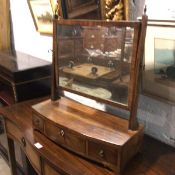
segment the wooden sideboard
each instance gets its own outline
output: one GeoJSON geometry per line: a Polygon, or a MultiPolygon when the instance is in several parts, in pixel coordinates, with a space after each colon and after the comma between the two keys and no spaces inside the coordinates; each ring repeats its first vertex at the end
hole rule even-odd
{"type": "MultiPolygon", "coordinates": [[[[37,173],[39,175],[115,175],[111,171],[95,163],[82,158],[57,145],[51,141],[39,132],[33,131],[32,122],[32,110],[31,106],[38,103],[41,99],[39,100],[33,100],[16,104],[10,107],[0,108],[0,115],[3,116],[6,128],[6,132],[8,140],[10,163],[11,167],[12,175],[17,175],[16,170],[15,158],[14,153],[14,141],[16,141],[20,146],[29,160],[28,164],[30,163],[37,173]],[[43,146],[39,150],[35,145],[38,143],[43,146]]],[[[160,174],[163,175],[167,175],[174,174],[175,170],[174,164],[175,158],[175,153],[174,149],[168,146],[150,138],[146,136],[144,140],[144,145],[143,149],[142,154],[138,154],[127,166],[122,175],[156,175],[160,174]]],[[[31,173],[27,172],[25,173],[29,175],[35,175],[31,173]]]]}
{"type": "Polygon", "coordinates": [[[103,167],[98,166],[98,165],[88,161],[58,146],[53,142],[48,139],[43,135],[39,132],[33,131],[32,122],[32,110],[31,105],[37,103],[39,100],[30,101],[17,104],[10,107],[0,108],[0,114],[4,117],[5,123],[6,132],[8,140],[9,152],[10,163],[12,172],[12,175],[17,175],[16,168],[14,146],[14,140],[18,142],[21,148],[29,159],[29,161],[37,173],[37,174],[48,175],[84,175],[82,174],[91,175],[113,175],[113,173],[103,167]],[[37,148],[37,144],[42,145],[42,148],[37,148]]]}
{"type": "MultiPolygon", "coordinates": [[[[48,95],[50,94],[51,85],[51,63],[47,61],[40,59],[24,53],[16,52],[16,56],[4,51],[0,53],[0,104],[3,106],[8,106],[25,100],[48,95]]],[[[7,144],[3,126],[2,118],[0,116],[0,152],[4,158],[8,161],[7,148],[7,144]]],[[[22,164],[23,155],[21,153],[20,147],[16,141],[15,143],[16,160],[19,168],[22,172],[24,168],[22,164]]]]}

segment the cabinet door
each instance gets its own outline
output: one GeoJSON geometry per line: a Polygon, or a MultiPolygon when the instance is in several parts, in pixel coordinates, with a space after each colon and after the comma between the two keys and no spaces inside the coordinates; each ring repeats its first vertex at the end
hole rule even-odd
{"type": "MultiPolygon", "coordinates": [[[[4,126],[5,124],[2,116],[0,116],[0,151],[2,155],[9,164],[8,153],[8,148],[7,137],[6,135],[4,126]]],[[[15,154],[16,163],[18,167],[19,170],[20,168],[20,171],[25,172],[23,173],[27,172],[26,164],[25,163],[24,152],[21,150],[20,145],[19,143],[14,140],[15,154]]],[[[14,131],[12,126],[12,131],[14,131]]]]}
{"type": "Polygon", "coordinates": [[[7,157],[7,151],[8,147],[6,133],[5,135],[4,121],[2,116],[0,116],[0,150],[3,155],[3,157],[4,155],[6,159],[7,157]]]}

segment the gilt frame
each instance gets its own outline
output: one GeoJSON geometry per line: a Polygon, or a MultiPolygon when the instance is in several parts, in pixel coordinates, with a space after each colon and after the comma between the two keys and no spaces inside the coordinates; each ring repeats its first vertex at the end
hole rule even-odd
{"type": "Polygon", "coordinates": [[[54,2],[53,0],[28,0],[28,3],[30,10],[34,23],[36,29],[39,33],[44,34],[52,34],[53,30],[53,21],[54,7],[55,7],[54,2]]]}

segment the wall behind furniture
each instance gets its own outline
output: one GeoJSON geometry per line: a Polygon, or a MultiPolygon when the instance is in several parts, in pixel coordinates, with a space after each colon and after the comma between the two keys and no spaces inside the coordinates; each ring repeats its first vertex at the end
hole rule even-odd
{"type": "MultiPolygon", "coordinates": [[[[175,105],[172,105],[165,102],[161,101],[142,95],[140,95],[139,102],[138,113],[138,117],[145,125],[145,132],[154,137],[158,139],[175,147],[175,105]]],[[[149,19],[164,19],[175,20],[175,1],[173,0],[165,0],[167,1],[161,0],[146,0],[147,10],[147,12],[149,19]]]]}
{"type": "Polygon", "coordinates": [[[27,0],[10,0],[11,11],[14,37],[14,41],[15,49],[18,51],[26,53],[46,60],[51,61],[52,55],[51,51],[52,47],[52,37],[47,35],[42,35],[36,31],[34,23],[28,6],[27,0]]]}
{"type": "Polygon", "coordinates": [[[147,6],[147,13],[149,17],[149,19],[163,19],[167,20],[168,19],[175,20],[175,1],[173,0],[146,0],[146,2],[145,2],[147,6]]]}
{"type": "MultiPolygon", "coordinates": [[[[28,6],[27,1],[21,0],[11,0],[11,9],[13,26],[14,36],[14,41],[16,50],[30,54],[40,58],[45,59],[51,61],[52,53],[48,51],[52,48],[52,37],[39,34],[36,30],[28,6]]],[[[159,101],[143,95],[140,95],[139,101],[138,116],[139,120],[145,124],[145,132],[150,135],[164,142],[175,146],[175,106],[159,101]]],[[[156,13],[157,16],[157,9],[164,9],[166,3],[162,0],[147,0],[148,15],[153,18],[156,13]]],[[[165,12],[160,11],[160,14],[165,14],[165,12]]],[[[166,2],[170,1],[172,2],[175,0],[167,0],[166,2]]],[[[168,12],[168,7],[166,7],[166,8],[168,12]]]]}

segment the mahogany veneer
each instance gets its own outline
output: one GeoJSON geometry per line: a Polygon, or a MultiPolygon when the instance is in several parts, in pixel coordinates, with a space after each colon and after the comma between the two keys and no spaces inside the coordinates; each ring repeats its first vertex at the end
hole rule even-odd
{"type": "Polygon", "coordinates": [[[147,18],[144,14],[142,21],[129,22],[123,21],[118,22],[106,21],[95,21],[91,20],[87,21],[77,20],[53,20],[54,27],[53,38],[52,89],[51,100],[44,101],[33,106],[33,128],[38,131],[57,144],[83,157],[98,163],[118,174],[122,172],[126,164],[139,150],[141,146],[143,135],[143,126],[138,124],[136,116],[138,91],[137,93],[139,70],[143,52],[146,29],[147,18]],[[120,116],[112,115],[86,106],[77,102],[72,99],[67,99],[63,96],[65,90],[66,91],[101,102],[106,105],[107,104],[113,105],[128,111],[129,115],[129,120],[121,119],[120,116]],[[112,53],[120,53],[113,58],[114,64],[111,60],[108,50],[103,49],[107,40],[115,45],[112,49],[112,53]],[[101,97],[102,92],[96,93],[89,92],[97,88],[108,88],[104,90],[112,95],[109,97],[101,97]],[[129,80],[120,91],[121,86],[125,73],[129,80]],[[98,57],[94,54],[95,49],[100,49],[100,53],[98,57]],[[123,100],[119,98],[124,92],[126,96],[123,100]],[[64,47],[66,42],[71,44],[64,47]],[[92,64],[88,63],[92,58],[92,64]],[[112,73],[114,80],[110,78],[112,73]],[[91,50],[89,52],[89,42],[91,50]],[[97,29],[96,33],[92,32],[97,29]],[[109,65],[113,65],[112,69],[109,65]],[[82,90],[83,88],[89,90],[82,90]],[[91,71],[95,69],[97,71],[91,71]],[[118,83],[117,79],[120,79],[118,83]]]}
{"type": "Polygon", "coordinates": [[[35,101],[31,101],[17,104],[10,107],[0,108],[0,114],[4,117],[5,121],[6,131],[8,139],[9,150],[10,166],[11,164],[12,175],[17,175],[15,160],[14,149],[14,145],[13,140],[17,141],[20,145],[25,154],[28,158],[32,166],[36,171],[40,175],[80,175],[84,174],[89,175],[113,175],[115,174],[105,168],[98,166],[93,163],[83,159],[81,157],[74,155],[55,144],[49,139],[39,132],[33,131],[32,124],[32,110],[31,105],[38,102],[38,100],[33,100],[35,101]],[[34,145],[39,142],[42,146],[40,150],[34,145]]]}
{"type": "MultiPolygon", "coordinates": [[[[0,113],[4,118],[5,122],[11,125],[14,130],[17,130],[17,135],[16,132],[12,134],[11,128],[6,129],[8,139],[12,145],[12,140],[17,141],[21,145],[21,149],[25,151],[25,144],[23,147],[24,139],[29,146],[29,151],[25,153],[28,158],[39,175],[41,174],[44,175],[83,175],[83,174],[90,175],[114,175],[114,173],[104,168],[93,162],[84,159],[74,154],[67,151],[56,144],[39,132],[35,131],[33,133],[32,120],[32,111],[31,106],[39,102],[38,100],[33,100],[28,102],[17,104],[10,107],[0,108],[0,113]],[[41,149],[37,149],[34,144],[39,143],[43,146],[41,149]],[[37,157],[33,157],[33,153],[37,157]],[[41,172],[38,172],[38,169],[41,170],[41,172]],[[30,149],[32,153],[29,154],[30,149]],[[38,164],[40,167],[37,168],[38,164]],[[18,136],[22,136],[19,138],[18,136]],[[40,162],[37,161],[40,160],[40,162]]],[[[175,157],[175,149],[151,138],[145,135],[144,139],[143,150],[141,154],[137,154],[127,166],[122,175],[173,175],[175,171],[175,165],[174,167],[175,157]]],[[[16,166],[15,161],[11,161],[12,173],[14,175],[16,175],[16,166]]],[[[13,160],[14,153],[13,146],[10,147],[10,160],[13,160]]]]}
{"type": "Polygon", "coordinates": [[[140,148],[140,144],[142,139],[143,133],[143,128],[142,124],[137,131],[128,130],[128,121],[101,111],[88,107],[79,103],[63,97],[59,100],[54,102],[50,100],[45,101],[32,106],[33,110],[33,128],[43,133],[47,137],[56,143],[78,154],[102,164],[116,172],[120,172],[124,167],[127,162],[137,153],[140,148]]]}

